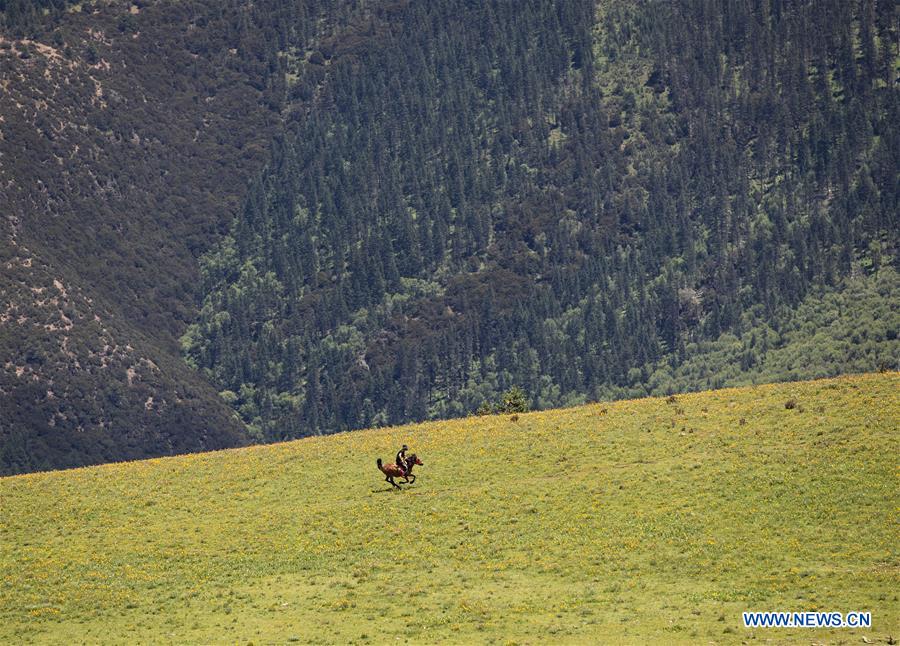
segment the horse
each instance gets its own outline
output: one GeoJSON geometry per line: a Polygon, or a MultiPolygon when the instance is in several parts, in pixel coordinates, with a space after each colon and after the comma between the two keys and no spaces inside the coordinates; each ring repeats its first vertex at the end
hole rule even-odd
{"type": "Polygon", "coordinates": [[[413,467],[417,465],[423,466],[423,462],[418,458],[416,454],[411,454],[407,459],[407,469],[405,474],[396,464],[383,465],[381,458],[376,459],[376,463],[379,470],[386,475],[385,480],[400,490],[400,485],[394,482],[393,478],[403,476],[405,479],[404,483],[412,484],[416,481],[416,476],[412,474],[413,467]]]}

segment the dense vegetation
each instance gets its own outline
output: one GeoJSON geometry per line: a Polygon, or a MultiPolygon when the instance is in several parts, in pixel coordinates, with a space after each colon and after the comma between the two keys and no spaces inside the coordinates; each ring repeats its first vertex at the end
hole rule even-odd
{"type": "Polygon", "coordinates": [[[895,366],[897,356],[897,116],[898,37],[893,4],[881,1],[811,3],[577,1],[502,3],[312,0],[96,0],[0,0],[0,411],[0,472],[16,472],[179,452],[411,420],[464,415],[499,404],[514,385],[524,390],[530,407],[895,366]]]}
{"type": "Polygon", "coordinates": [[[285,76],[286,126],[264,171],[253,180],[243,208],[223,241],[202,260],[204,298],[199,320],[182,339],[187,359],[215,382],[257,437],[267,440],[412,420],[464,415],[519,384],[538,408],[598,398],[897,365],[897,297],[898,153],[897,28],[893,2],[881,2],[587,2],[471,3],[447,0],[355,8],[333,36],[314,48],[290,37],[276,44],[285,76]],[[858,284],[886,317],[877,320],[850,308],[818,308],[817,299],[852,300],[858,284]],[[856,325],[863,321],[864,351],[816,329],[856,325]]]}
{"type": "Polygon", "coordinates": [[[69,0],[0,0],[0,27],[18,37],[29,35],[34,32],[41,32],[46,22],[46,18],[51,15],[56,19],[69,3],[69,0]]]}
{"type": "Polygon", "coordinates": [[[523,414],[482,417],[305,439],[281,444],[0,479],[0,642],[20,644],[127,643],[248,644],[540,643],[597,644],[892,643],[900,630],[896,540],[898,420],[900,413],[900,375],[893,373],[726,390],[523,414]],[[872,629],[743,629],[740,613],[750,608],[805,610],[862,609],[872,612],[872,629]],[[394,492],[374,465],[376,457],[387,459],[405,441],[423,460],[415,485],[394,492]]]}
{"type": "Polygon", "coordinates": [[[249,439],[240,422],[200,375],[184,366],[177,340],[195,314],[193,287],[198,277],[196,257],[214,242],[241,205],[248,178],[266,162],[269,137],[281,119],[277,99],[282,93],[268,82],[268,63],[259,44],[278,38],[272,22],[314,24],[314,19],[284,19],[271,5],[256,11],[238,2],[194,0],[187,2],[102,2],[74,4],[68,12],[31,11],[28,26],[3,26],[11,5],[41,7],[42,3],[7,2],[0,22],[0,360],[0,473],[52,468],[238,445],[249,439]]]}

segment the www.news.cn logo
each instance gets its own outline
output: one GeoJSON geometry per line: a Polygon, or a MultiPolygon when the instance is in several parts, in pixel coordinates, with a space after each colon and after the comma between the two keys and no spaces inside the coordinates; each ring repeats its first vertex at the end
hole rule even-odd
{"type": "Polygon", "coordinates": [[[791,628],[866,628],[871,627],[871,612],[848,612],[845,617],[842,612],[743,612],[743,618],[744,626],[748,628],[754,627],[791,628]]]}

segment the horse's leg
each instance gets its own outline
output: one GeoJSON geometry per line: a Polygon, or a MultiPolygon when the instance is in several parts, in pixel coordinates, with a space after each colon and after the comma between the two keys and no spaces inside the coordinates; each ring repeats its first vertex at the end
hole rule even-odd
{"type": "Polygon", "coordinates": [[[399,489],[401,489],[400,485],[394,482],[393,478],[389,475],[386,479],[386,481],[393,485],[395,487],[399,489]]]}

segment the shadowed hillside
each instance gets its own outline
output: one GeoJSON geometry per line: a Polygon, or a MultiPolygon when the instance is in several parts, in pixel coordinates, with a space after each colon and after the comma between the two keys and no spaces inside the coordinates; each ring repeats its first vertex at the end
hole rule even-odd
{"type": "Polygon", "coordinates": [[[6,2],[0,29],[0,269],[0,410],[0,473],[64,466],[238,445],[247,441],[245,429],[203,379],[186,368],[179,356],[177,338],[194,315],[194,288],[198,278],[197,256],[215,240],[243,201],[249,176],[267,159],[270,136],[280,122],[280,89],[263,44],[277,38],[274,25],[296,24],[294,36],[311,38],[315,3],[257,10],[245,2],[84,2],[41,16],[42,3],[6,2]]]}

